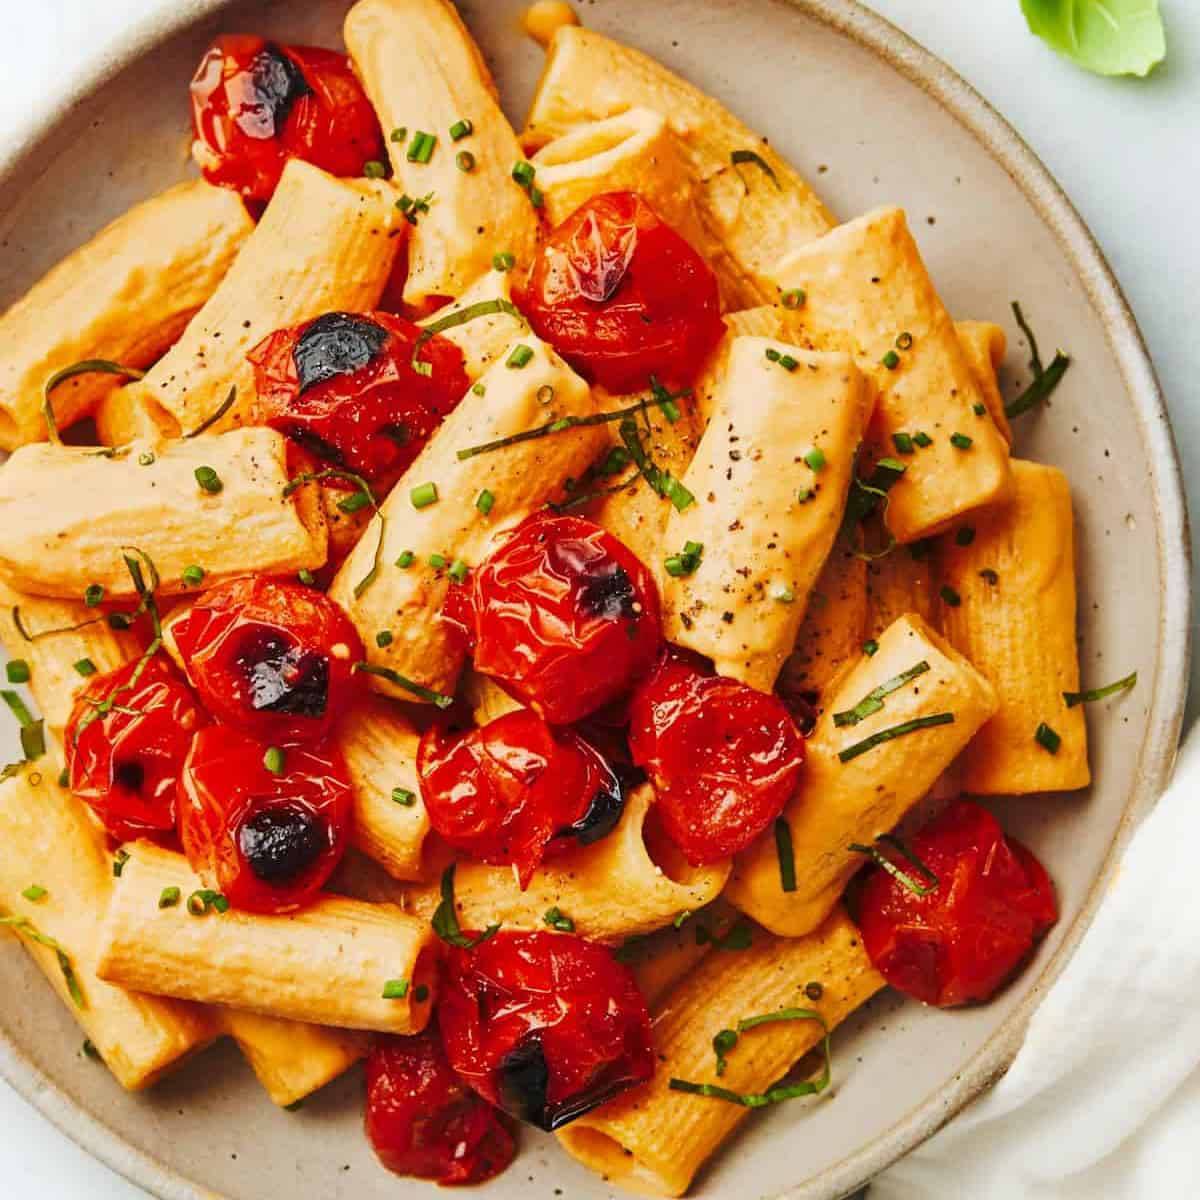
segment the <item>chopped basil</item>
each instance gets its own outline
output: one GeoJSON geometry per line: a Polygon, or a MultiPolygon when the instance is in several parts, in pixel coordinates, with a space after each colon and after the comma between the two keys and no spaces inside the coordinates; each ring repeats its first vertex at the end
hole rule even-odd
{"type": "Polygon", "coordinates": [[[441,900],[433,915],[431,923],[434,933],[445,942],[453,946],[468,950],[473,949],[496,934],[501,927],[497,924],[490,924],[485,931],[476,938],[471,938],[462,933],[456,912],[454,896],[454,881],[456,865],[452,863],[443,872],[440,885],[441,900]]]}
{"type": "MultiPolygon", "coordinates": [[[[211,414],[195,429],[183,435],[185,439],[194,438],[202,434],[218,422],[229,410],[233,406],[238,392],[235,384],[230,390],[225,399],[217,409],[211,414]]],[[[150,465],[150,463],[144,463],[141,465],[150,465]]]]}
{"type": "Polygon", "coordinates": [[[883,854],[877,846],[868,846],[853,842],[846,848],[850,851],[868,856],[882,869],[894,878],[909,891],[919,896],[929,895],[940,886],[939,878],[922,860],[897,837],[887,834],[876,837],[876,843],[882,842],[893,847],[920,871],[931,882],[927,885],[922,885],[905,872],[883,854]]]}
{"type": "MultiPolygon", "coordinates": [[[[506,314],[519,322],[525,328],[529,328],[525,318],[511,301],[501,298],[496,298],[469,305],[464,308],[457,309],[425,325],[414,343],[411,366],[416,373],[427,377],[432,375],[432,365],[420,359],[420,352],[424,345],[435,336],[451,328],[456,328],[478,318],[500,313],[506,314]]],[[[473,390],[482,386],[476,383],[473,390]]]]}
{"type": "Polygon", "coordinates": [[[1063,698],[1068,708],[1074,707],[1080,704],[1102,700],[1118,693],[1132,689],[1137,684],[1138,676],[1136,671],[1113,683],[1097,688],[1079,692],[1063,692],[1063,698]]]}
{"type": "Polygon", "coordinates": [[[81,1010],[86,1009],[86,1001],[69,955],[57,940],[43,933],[27,917],[9,916],[0,916],[0,926],[6,926],[36,943],[54,951],[69,994],[76,1007],[81,1010]]]}
{"type": "Polygon", "coordinates": [[[907,670],[882,683],[871,691],[850,710],[834,713],[833,719],[836,726],[842,727],[856,724],[884,708],[884,699],[916,678],[930,670],[928,661],[922,660],[907,670]]]}
{"type": "Polygon", "coordinates": [[[796,892],[797,886],[794,851],[791,829],[787,820],[781,816],[774,821],[774,837],[779,867],[781,890],[786,893],[796,892]]]}
{"type": "Polygon", "coordinates": [[[76,661],[73,665],[74,669],[80,676],[87,677],[91,676],[97,673],[97,669],[94,663],[90,658],[85,657],[76,661]]]}
{"type": "Polygon", "coordinates": [[[867,738],[840,751],[837,758],[843,763],[848,762],[887,742],[923,729],[953,723],[955,718],[952,713],[946,712],[911,720],[890,728],[878,731],[867,738]]]}
{"type": "Polygon", "coordinates": [[[29,663],[23,659],[13,659],[6,664],[6,676],[8,683],[19,684],[27,683],[31,676],[29,663]]]}
{"type": "Polygon", "coordinates": [[[684,485],[654,463],[642,444],[636,423],[632,417],[624,417],[617,428],[624,444],[645,482],[659,495],[671,501],[676,510],[682,512],[695,502],[695,497],[684,485]]]}

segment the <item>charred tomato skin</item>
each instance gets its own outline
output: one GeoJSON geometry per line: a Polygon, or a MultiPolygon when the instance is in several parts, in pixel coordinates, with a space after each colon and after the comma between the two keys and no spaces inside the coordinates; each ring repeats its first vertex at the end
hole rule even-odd
{"type": "Polygon", "coordinates": [[[528,519],[472,573],[470,598],[474,631],[474,661],[476,669],[495,678],[508,691],[553,724],[572,724],[621,696],[652,666],[661,641],[659,598],[653,576],[627,547],[595,523],[580,517],[539,512],[528,519]]]}
{"type": "MultiPolygon", "coordinates": [[[[420,361],[430,367],[429,376],[414,370],[412,363],[421,328],[405,318],[381,312],[357,313],[329,312],[308,322],[269,334],[247,355],[255,370],[256,398],[255,421],[274,427],[327,466],[352,472],[388,486],[413,462],[442,421],[455,408],[470,386],[461,351],[449,340],[436,336],[421,344],[420,361]]],[[[331,480],[331,486],[354,488],[353,483],[331,480]]]]}
{"type": "Polygon", "coordinates": [[[653,377],[670,388],[688,385],[724,334],[716,276],[702,257],[635,192],[615,192],[591,198],[549,234],[538,255],[520,302],[537,334],[551,344],[584,377],[618,395],[645,389],[653,377]]]}
{"type": "Polygon", "coordinates": [[[318,741],[326,736],[360,688],[351,668],[365,656],[356,628],[336,603],[321,593],[296,582],[253,576],[227,581],[202,594],[189,611],[171,624],[170,632],[189,678],[208,710],[220,721],[276,744],[318,741]]]}
{"type": "Polygon", "coordinates": [[[373,109],[346,56],[327,49],[276,44],[254,35],[231,34],[220,36],[204,54],[190,86],[194,140],[192,154],[209,182],[230,188],[258,207],[268,202],[288,159],[299,158],[337,176],[360,176],[367,161],[386,161],[382,133],[373,109]]]}
{"type": "Polygon", "coordinates": [[[209,723],[208,718],[186,682],[165,656],[159,653],[140,666],[138,660],[91,679],[74,704],[64,736],[64,749],[70,789],[90,806],[113,840],[122,841],[145,837],[173,844],[177,820],[176,783],[194,733],[209,723]],[[96,718],[96,706],[109,701],[120,705],[96,718]]]}
{"type": "Polygon", "coordinates": [[[574,732],[552,728],[532,711],[523,709],[498,718],[479,728],[457,734],[435,724],[423,734],[417,760],[422,797],[432,827],[450,846],[486,863],[515,866],[522,889],[543,859],[572,846],[589,844],[612,831],[622,812],[624,792],[619,778],[597,751],[574,732]]]}
{"type": "Polygon", "coordinates": [[[663,652],[653,672],[636,690],[629,704],[629,745],[634,762],[646,770],[654,786],[664,830],[693,866],[718,861],[746,848],[772,824],[792,795],[803,766],[806,744],[784,703],[774,695],[759,692],[738,681],[715,675],[703,659],[671,647],[663,652]]]}
{"type": "Polygon", "coordinates": [[[416,1036],[377,1038],[366,1061],[366,1100],[365,1125],[368,1138],[384,1167],[397,1174],[427,1179],[445,1186],[476,1184],[499,1175],[515,1157],[515,1139],[505,1117],[461,1082],[448,1063],[435,1023],[416,1036]]]}
{"type": "Polygon", "coordinates": [[[631,1086],[651,1078],[656,1063],[647,1008],[630,972],[604,947],[571,934],[502,932],[469,951],[452,948],[446,957],[446,983],[439,993],[439,1021],[448,1059],[459,1076],[481,1096],[521,1120],[546,1130],[558,1129],[631,1086]]]}
{"type": "MultiPolygon", "coordinates": [[[[937,876],[938,886],[928,895],[920,896],[877,866],[868,873],[859,896],[858,921],[866,951],[876,967],[892,986],[932,1006],[947,1007],[987,1001],[1016,973],[1036,943],[1058,919],[1058,908],[1053,883],[1036,856],[1017,840],[1006,836],[993,815],[976,803],[960,799],[922,829],[911,841],[912,852],[937,876]]],[[[904,871],[927,886],[928,880],[896,855],[891,856],[904,871]]]]}
{"type": "Polygon", "coordinates": [[[223,893],[234,908],[263,913],[294,911],[314,899],[344,854],[351,819],[352,795],[344,762],[333,745],[287,748],[280,775],[263,765],[268,745],[238,731],[211,725],[194,738],[179,779],[179,833],[189,863],[207,886],[223,893]]]}

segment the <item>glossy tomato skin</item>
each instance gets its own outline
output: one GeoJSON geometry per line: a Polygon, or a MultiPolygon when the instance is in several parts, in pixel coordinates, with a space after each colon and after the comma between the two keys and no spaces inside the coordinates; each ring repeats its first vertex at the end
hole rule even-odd
{"type": "Polygon", "coordinates": [[[524,709],[502,716],[480,728],[456,734],[434,725],[423,735],[417,760],[422,797],[432,827],[449,845],[485,863],[515,866],[523,890],[542,859],[573,845],[587,845],[610,832],[619,819],[624,804],[622,783],[598,752],[572,731],[553,729],[532,711],[524,709]]]}
{"type": "Polygon", "coordinates": [[[360,688],[351,667],[364,657],[363,645],[352,623],[338,605],[320,592],[295,582],[255,576],[230,580],[203,593],[188,612],[171,625],[171,632],[189,678],[208,710],[222,723],[236,726],[271,743],[310,742],[325,738],[360,688]]]}
{"type": "Polygon", "coordinates": [[[289,158],[300,158],[336,176],[361,176],[366,161],[386,161],[382,135],[375,113],[346,56],[326,49],[275,44],[253,35],[225,35],[218,38],[202,58],[190,87],[194,138],[193,156],[209,182],[232,189],[259,207],[269,200],[289,158]]]}
{"type": "Polygon", "coordinates": [[[159,653],[140,666],[138,660],[91,679],[75,702],[65,733],[64,749],[71,791],[89,804],[113,840],[122,841],[143,837],[173,843],[176,834],[176,782],[194,733],[209,722],[185,680],[165,656],[159,653]],[[110,701],[119,706],[96,718],[97,705],[110,701]]]}
{"type": "Polygon", "coordinates": [[[435,1181],[444,1186],[479,1184],[503,1172],[515,1156],[516,1143],[505,1117],[466,1086],[456,1077],[447,1060],[436,1025],[415,1036],[378,1038],[366,1060],[366,1133],[379,1159],[393,1173],[435,1181]]]}
{"type": "Polygon", "coordinates": [[[521,305],[536,332],[586,378],[619,395],[647,388],[652,376],[670,388],[689,384],[724,334],[716,277],[706,262],[634,192],[600,194],[586,202],[550,234],[536,259],[521,305]]]}
{"type": "Polygon", "coordinates": [[[661,641],[659,598],[652,575],[629,549],[595,523],[575,516],[538,513],[527,519],[471,576],[475,638],[474,663],[478,670],[495,678],[504,688],[553,724],[569,724],[586,716],[625,693],[652,664],[661,641]]]}
{"type": "MultiPolygon", "coordinates": [[[[859,922],[865,948],[875,966],[892,986],[931,1005],[946,1007],[986,1001],[1014,974],[1038,939],[1057,921],[1058,911],[1054,887],[1043,866],[1027,848],[1005,835],[993,815],[977,804],[964,800],[956,802],[912,839],[912,852],[938,877],[938,886],[927,896],[918,895],[877,867],[865,879],[860,898],[859,922]]],[[[900,868],[926,886],[929,881],[896,854],[891,856],[900,868]]]]}
{"type": "Polygon", "coordinates": [[[436,336],[420,346],[420,361],[432,368],[428,377],[411,366],[421,327],[401,317],[379,312],[360,314],[332,312],[303,324],[272,333],[249,352],[256,379],[256,422],[274,427],[322,461],[322,466],[343,469],[390,485],[415,459],[444,418],[455,408],[470,386],[461,351],[449,340],[436,336]]]}
{"type": "Polygon", "coordinates": [[[471,950],[452,949],[448,955],[446,984],[439,993],[439,1022],[451,1067],[480,1095],[520,1119],[548,1131],[560,1128],[628,1087],[651,1078],[655,1063],[648,1011],[631,973],[604,947],[573,935],[547,932],[501,933],[471,950]]]}
{"type": "Polygon", "coordinates": [[[351,816],[352,796],[345,765],[333,744],[287,748],[280,775],[268,770],[264,762],[268,745],[236,730],[211,725],[194,737],[179,780],[179,833],[189,863],[209,887],[222,892],[236,909],[275,914],[300,908],[314,898],[344,854],[351,816]]]}
{"type": "Polygon", "coordinates": [[[646,770],[654,785],[664,829],[692,865],[715,862],[746,848],[777,819],[795,789],[804,761],[805,743],[784,703],[776,696],[757,691],[735,680],[715,675],[699,657],[670,648],[663,653],[653,673],[639,687],[630,702],[629,745],[634,762],[646,770]]]}

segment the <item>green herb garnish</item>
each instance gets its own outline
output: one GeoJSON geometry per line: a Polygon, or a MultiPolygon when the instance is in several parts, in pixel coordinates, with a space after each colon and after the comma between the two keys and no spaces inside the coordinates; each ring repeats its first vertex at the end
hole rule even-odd
{"type": "Polygon", "coordinates": [[[929,662],[922,660],[907,670],[882,683],[871,691],[850,710],[834,713],[833,718],[835,725],[840,727],[854,725],[884,708],[884,699],[916,678],[930,670],[929,662]]]}
{"type": "Polygon", "coordinates": [[[394,670],[366,662],[356,662],[351,669],[355,672],[361,672],[382,678],[420,698],[432,703],[439,709],[446,709],[454,703],[454,698],[431,690],[408,679],[394,670]]]}
{"type": "Polygon", "coordinates": [[[931,882],[927,885],[922,885],[904,871],[882,853],[877,846],[868,846],[852,842],[846,849],[870,857],[878,866],[889,874],[911,892],[919,896],[925,896],[936,890],[941,885],[938,877],[921,859],[898,838],[892,835],[881,835],[874,839],[876,843],[882,842],[892,847],[911,863],[931,882]]]}
{"type": "Polygon", "coordinates": [[[1138,676],[1137,671],[1111,684],[1097,688],[1079,692],[1063,692],[1063,699],[1069,709],[1078,705],[1102,700],[1116,694],[1132,689],[1137,684],[1138,676]]]}
{"type": "Polygon", "coordinates": [[[838,757],[841,762],[846,763],[889,741],[912,733],[927,728],[953,723],[955,718],[952,713],[947,712],[914,719],[893,727],[878,731],[867,738],[840,751],[838,757]]]}
{"type": "Polygon", "coordinates": [[[448,944],[467,950],[471,950],[493,937],[501,929],[498,924],[490,924],[484,932],[475,938],[471,938],[462,933],[456,911],[454,897],[454,883],[456,864],[451,863],[443,872],[440,885],[441,901],[433,915],[431,924],[436,935],[448,944]]]}

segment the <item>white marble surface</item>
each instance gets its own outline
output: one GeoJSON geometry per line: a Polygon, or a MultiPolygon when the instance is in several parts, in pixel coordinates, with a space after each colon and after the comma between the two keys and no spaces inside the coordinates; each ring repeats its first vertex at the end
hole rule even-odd
{"type": "MultiPolygon", "coordinates": [[[[1149,81],[1102,80],[1082,73],[1027,34],[1017,0],[875,0],[872,6],[949,62],[1012,122],[1061,182],[1104,248],[1137,314],[1166,391],[1185,464],[1200,464],[1200,401],[1194,380],[1200,375],[1200,243],[1194,214],[1200,211],[1200,5],[1194,0],[1160,0],[1168,24],[1169,60],[1149,81]]],[[[145,14],[170,4],[172,0],[0,0],[0,140],[22,120],[30,94],[59,82],[145,14]]],[[[86,1156],[0,1082],[0,1192],[12,1200],[58,1200],[59,1196],[95,1200],[135,1200],[146,1195],[86,1156]]]]}

